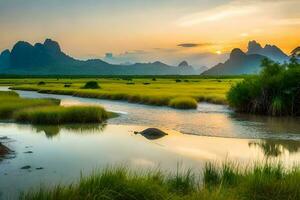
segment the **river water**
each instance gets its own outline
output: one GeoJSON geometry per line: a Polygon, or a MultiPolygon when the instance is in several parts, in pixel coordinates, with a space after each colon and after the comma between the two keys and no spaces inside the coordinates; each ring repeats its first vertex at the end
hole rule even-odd
{"type": "MultiPolygon", "coordinates": [[[[101,105],[108,110],[120,113],[119,117],[108,120],[106,124],[71,125],[61,126],[37,126],[0,122],[0,142],[7,146],[15,152],[8,159],[0,160],[0,198],[16,198],[20,192],[43,185],[47,186],[59,183],[63,184],[72,182],[79,179],[81,173],[85,175],[90,173],[94,170],[104,168],[110,165],[124,165],[139,169],[159,168],[168,171],[191,168],[199,171],[206,161],[222,161],[227,160],[245,164],[266,160],[279,161],[288,166],[292,166],[300,162],[300,118],[277,118],[246,115],[237,115],[225,106],[206,103],[199,103],[197,110],[176,110],[171,108],[150,106],[123,102],[74,97],[61,95],[43,94],[27,91],[17,91],[22,97],[31,98],[55,98],[60,99],[63,106],[83,104],[92,104],[101,105]],[[135,135],[133,131],[141,131],[150,127],[161,128],[169,134],[165,137],[155,140],[149,140],[140,135],[135,135]]],[[[3,86],[0,90],[7,90],[3,86]]]]}

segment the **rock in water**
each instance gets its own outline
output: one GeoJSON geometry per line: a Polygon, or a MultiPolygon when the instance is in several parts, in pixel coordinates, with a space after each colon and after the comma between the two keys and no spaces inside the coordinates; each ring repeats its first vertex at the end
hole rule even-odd
{"type": "Polygon", "coordinates": [[[8,155],[11,151],[10,149],[5,146],[1,144],[1,141],[0,144],[0,161],[2,157],[3,158],[8,155]]]}
{"type": "Polygon", "coordinates": [[[146,138],[150,140],[153,140],[161,138],[167,135],[168,135],[168,134],[156,128],[147,128],[149,129],[145,129],[144,131],[138,133],[140,134],[146,138]]]}

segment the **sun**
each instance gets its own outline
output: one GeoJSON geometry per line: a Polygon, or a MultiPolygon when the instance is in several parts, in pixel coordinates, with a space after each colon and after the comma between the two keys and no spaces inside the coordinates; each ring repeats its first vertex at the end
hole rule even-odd
{"type": "Polygon", "coordinates": [[[222,54],[222,51],[218,50],[215,52],[215,53],[219,55],[222,54]]]}

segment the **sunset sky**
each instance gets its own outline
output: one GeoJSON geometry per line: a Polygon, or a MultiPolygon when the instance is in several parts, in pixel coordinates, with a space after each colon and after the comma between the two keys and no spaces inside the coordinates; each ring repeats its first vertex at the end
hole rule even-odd
{"type": "Polygon", "coordinates": [[[300,44],[300,0],[294,0],[155,0],[34,0],[0,0],[0,50],[11,48],[14,43],[19,40],[24,40],[32,43],[41,42],[46,38],[51,38],[58,41],[66,53],[79,58],[100,58],[110,51],[120,62],[131,61],[149,61],[160,60],[172,64],[177,63],[184,58],[196,65],[209,65],[205,59],[210,56],[218,57],[229,52],[234,47],[245,49],[249,40],[256,40],[263,45],[267,43],[274,44],[278,46],[287,53],[300,44]]]}

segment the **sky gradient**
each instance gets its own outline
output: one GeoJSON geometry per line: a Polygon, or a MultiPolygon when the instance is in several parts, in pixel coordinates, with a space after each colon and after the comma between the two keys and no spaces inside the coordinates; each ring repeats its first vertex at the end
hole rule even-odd
{"type": "Polygon", "coordinates": [[[245,49],[249,40],[256,40],[263,45],[267,43],[276,45],[289,54],[293,48],[300,45],[300,0],[294,0],[167,0],[154,1],[150,0],[65,0],[0,0],[0,49],[10,49],[15,42],[21,40],[28,41],[32,43],[41,42],[46,38],[51,38],[58,41],[65,52],[78,58],[101,58],[108,52],[112,53],[118,62],[139,61],[143,62],[158,60],[173,64],[185,59],[196,65],[211,65],[204,59],[213,58],[217,61],[224,59],[221,54],[225,54],[235,47],[245,49]]]}

